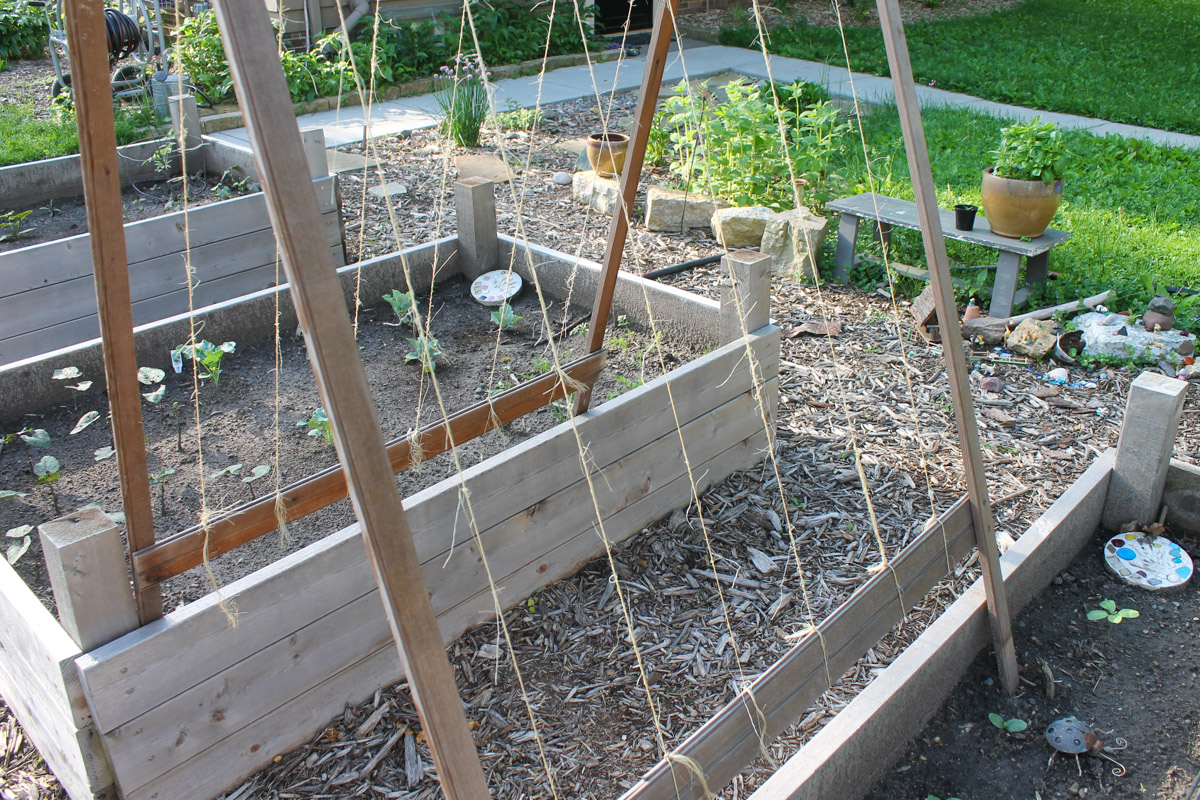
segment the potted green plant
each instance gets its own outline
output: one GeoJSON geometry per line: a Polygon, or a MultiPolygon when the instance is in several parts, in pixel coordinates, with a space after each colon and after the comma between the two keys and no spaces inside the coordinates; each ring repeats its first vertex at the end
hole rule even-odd
{"type": "Polygon", "coordinates": [[[1014,238],[1041,236],[1057,210],[1062,196],[1062,172],[1067,156],[1065,144],[1057,125],[1037,119],[1004,127],[999,147],[991,153],[996,165],[984,170],[981,187],[982,205],[992,232],[1014,238]]]}

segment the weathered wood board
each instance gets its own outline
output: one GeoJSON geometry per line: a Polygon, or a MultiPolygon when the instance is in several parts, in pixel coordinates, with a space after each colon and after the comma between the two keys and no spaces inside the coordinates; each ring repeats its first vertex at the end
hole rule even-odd
{"type": "MultiPolygon", "coordinates": [[[[206,306],[273,286],[277,281],[275,238],[270,226],[260,193],[196,208],[185,215],[179,212],[125,225],[135,326],[188,312],[185,259],[189,258],[195,285],[193,308],[206,306]]],[[[88,234],[0,254],[0,365],[92,340],[100,332],[88,234]]],[[[345,264],[335,176],[314,181],[327,239],[336,264],[345,264]]]]}

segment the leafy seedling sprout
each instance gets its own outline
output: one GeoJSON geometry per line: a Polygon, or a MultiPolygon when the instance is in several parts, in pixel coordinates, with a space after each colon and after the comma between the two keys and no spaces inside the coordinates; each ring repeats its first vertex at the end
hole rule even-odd
{"type": "Polygon", "coordinates": [[[8,544],[6,555],[7,561],[10,565],[15,565],[28,549],[31,543],[31,535],[34,529],[32,525],[23,525],[6,531],[6,537],[15,540],[8,544]]]}
{"type": "Polygon", "coordinates": [[[1012,734],[1022,732],[1028,728],[1028,723],[1020,719],[1006,719],[998,713],[993,712],[988,714],[988,718],[992,725],[999,729],[994,740],[998,742],[1001,736],[1005,734],[1012,734]]]}
{"type": "Polygon", "coordinates": [[[55,457],[47,455],[41,458],[33,467],[36,485],[46,486],[51,495],[52,504],[56,515],[61,515],[57,494],[53,486],[61,477],[61,464],[55,457]]]}
{"type": "Polygon", "coordinates": [[[23,443],[29,474],[34,475],[34,466],[30,451],[32,447],[45,448],[50,447],[51,439],[47,431],[43,429],[30,429],[26,428],[11,434],[0,435],[0,453],[2,453],[5,447],[15,440],[19,439],[23,443]]]}
{"type": "MultiPolygon", "coordinates": [[[[82,374],[78,368],[72,366],[54,370],[52,377],[53,380],[66,381],[81,378],[82,374]]],[[[82,380],[75,384],[66,384],[66,387],[78,393],[86,392],[94,383],[89,380],[82,380]]]]}
{"type": "Polygon", "coordinates": [[[392,326],[411,326],[415,320],[415,310],[413,292],[407,292],[403,293],[398,290],[394,290],[382,298],[388,302],[399,319],[396,323],[383,323],[392,326]]]}
{"type": "Polygon", "coordinates": [[[322,407],[317,407],[309,417],[304,418],[297,422],[297,427],[308,427],[308,436],[319,437],[327,444],[332,444],[332,432],[330,428],[330,424],[325,411],[322,407]]]}
{"type": "Polygon", "coordinates": [[[261,478],[269,474],[271,467],[264,464],[253,467],[250,475],[243,476],[242,481],[246,485],[250,495],[252,502],[256,497],[254,490],[251,484],[261,478]]]}
{"type": "Polygon", "coordinates": [[[168,479],[177,472],[175,469],[167,468],[149,474],[150,485],[159,487],[160,507],[161,516],[166,517],[165,485],[168,479]]]}
{"type": "Polygon", "coordinates": [[[166,386],[163,382],[165,378],[165,372],[160,369],[149,367],[140,367],[137,374],[138,381],[145,386],[152,386],[159,384],[155,390],[142,393],[143,398],[158,409],[161,424],[165,424],[165,408],[162,403],[165,396],[166,386]]]}
{"type": "Polygon", "coordinates": [[[236,343],[232,341],[223,342],[220,346],[203,339],[199,344],[194,345],[186,344],[180,345],[171,352],[172,363],[177,373],[182,370],[182,358],[186,356],[194,361],[201,369],[201,377],[211,380],[214,386],[219,386],[222,372],[222,361],[225,355],[235,353],[236,343]]]}
{"type": "Polygon", "coordinates": [[[96,411],[89,411],[82,416],[70,432],[70,435],[74,435],[83,431],[97,421],[100,417],[100,413],[96,411]]]}
{"type": "Polygon", "coordinates": [[[1091,621],[1106,621],[1110,622],[1107,635],[1111,635],[1113,626],[1120,623],[1124,620],[1138,618],[1141,613],[1135,609],[1129,608],[1118,609],[1115,600],[1105,599],[1099,603],[1099,608],[1088,611],[1087,618],[1091,621]]]}
{"type": "Polygon", "coordinates": [[[524,318],[514,314],[511,306],[507,303],[503,303],[497,311],[491,312],[491,318],[493,322],[502,331],[508,331],[524,318]]]}
{"type": "Polygon", "coordinates": [[[413,349],[406,354],[406,362],[420,361],[422,367],[422,371],[426,373],[433,373],[437,367],[437,359],[442,356],[437,339],[429,337],[423,337],[419,339],[411,338],[407,339],[413,349]]]}

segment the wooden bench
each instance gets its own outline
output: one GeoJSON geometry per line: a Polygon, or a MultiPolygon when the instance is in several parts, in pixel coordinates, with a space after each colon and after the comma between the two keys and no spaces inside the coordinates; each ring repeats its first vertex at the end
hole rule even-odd
{"type": "MultiPolygon", "coordinates": [[[[1049,251],[1069,238],[1070,233],[1048,228],[1041,237],[1028,241],[993,234],[985,217],[977,215],[973,231],[962,231],[955,228],[953,210],[939,209],[944,238],[988,247],[999,252],[988,314],[994,317],[1009,317],[1013,307],[1028,298],[1030,284],[1047,281],[1049,251]],[[1018,291],[1017,286],[1023,257],[1025,261],[1025,286],[1018,291]]],[[[840,213],[834,273],[836,279],[844,283],[848,281],[848,269],[864,259],[855,253],[860,220],[866,219],[877,222],[875,233],[877,239],[888,244],[893,226],[919,230],[920,226],[915,203],[872,193],[865,193],[827,203],[826,209],[840,213]]]]}

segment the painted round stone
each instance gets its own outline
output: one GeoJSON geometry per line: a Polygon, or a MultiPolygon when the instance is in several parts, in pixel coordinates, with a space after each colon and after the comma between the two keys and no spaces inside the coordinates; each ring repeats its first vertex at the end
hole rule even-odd
{"type": "Polygon", "coordinates": [[[473,298],[482,305],[497,307],[512,300],[521,290],[523,286],[523,281],[519,274],[506,270],[494,270],[480,276],[471,284],[471,293],[473,298]]]}
{"type": "Polygon", "coordinates": [[[1164,537],[1147,537],[1135,532],[1128,532],[1111,537],[1104,546],[1104,557],[1107,567],[1125,582],[1136,587],[1152,591],[1167,591],[1181,588],[1191,579],[1193,566],[1191,558],[1179,545],[1164,537]]]}

